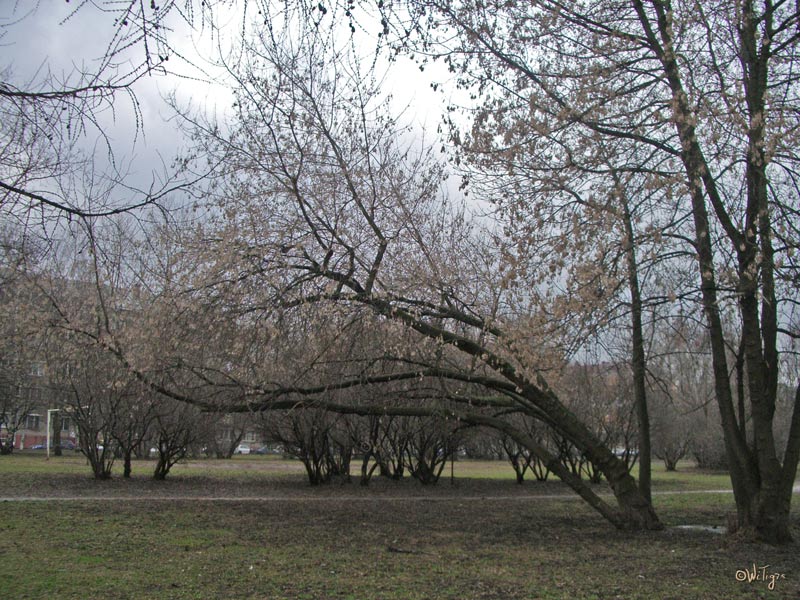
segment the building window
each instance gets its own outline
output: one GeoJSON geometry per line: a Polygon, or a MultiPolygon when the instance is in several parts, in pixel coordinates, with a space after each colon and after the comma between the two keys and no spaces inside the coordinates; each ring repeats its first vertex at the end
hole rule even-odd
{"type": "Polygon", "coordinates": [[[70,428],[70,422],[69,418],[65,417],[61,417],[61,430],[64,432],[69,432],[70,428]]]}
{"type": "Polygon", "coordinates": [[[26,429],[36,431],[40,430],[40,415],[28,415],[26,418],[26,429]]]}
{"type": "Polygon", "coordinates": [[[44,373],[44,364],[40,362],[31,363],[30,375],[36,377],[43,377],[44,373]]]}

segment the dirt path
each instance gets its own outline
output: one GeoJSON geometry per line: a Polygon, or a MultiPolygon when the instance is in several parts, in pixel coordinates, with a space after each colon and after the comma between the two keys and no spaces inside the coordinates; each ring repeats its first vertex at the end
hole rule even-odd
{"type": "MultiPolygon", "coordinates": [[[[188,494],[184,495],[154,496],[120,496],[116,495],[100,496],[34,496],[0,497],[0,502],[46,502],[50,501],[67,502],[174,502],[178,501],[211,502],[300,502],[322,503],[334,501],[339,502],[461,502],[507,501],[567,500],[581,500],[577,495],[567,494],[505,495],[433,496],[393,496],[383,495],[343,496],[339,495],[321,496],[286,495],[274,496],[195,496],[188,494]]],[[[694,490],[653,492],[652,496],[663,496],[697,494],[731,494],[732,490],[712,489],[707,490],[694,490]]],[[[610,494],[600,494],[601,497],[614,497],[610,494]]],[[[800,494],[800,485],[793,490],[800,494]]]]}
{"type": "MultiPolygon", "coordinates": [[[[111,493],[107,495],[25,495],[0,497],[0,503],[31,502],[174,502],[187,501],[209,503],[259,502],[264,503],[295,502],[320,503],[331,502],[387,502],[392,503],[415,502],[449,502],[522,501],[581,500],[578,496],[567,492],[563,493],[520,494],[511,495],[477,494],[459,495],[455,494],[419,495],[398,494],[350,495],[265,494],[260,496],[220,494],[216,495],[202,494],[193,494],[189,490],[185,494],[155,495],[128,495],[111,493]]],[[[652,496],[669,496],[693,494],[732,494],[732,489],[701,489],[690,490],[654,491],[652,496]]],[[[597,494],[604,498],[614,498],[610,493],[597,494]]],[[[800,494],[800,484],[793,488],[794,494],[800,494]]]]}

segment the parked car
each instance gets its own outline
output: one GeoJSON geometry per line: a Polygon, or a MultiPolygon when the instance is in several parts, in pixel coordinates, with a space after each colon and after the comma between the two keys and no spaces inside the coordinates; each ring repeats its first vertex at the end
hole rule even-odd
{"type": "MultiPolygon", "coordinates": [[[[66,440],[61,442],[60,447],[63,450],[78,450],[77,446],[72,441],[66,440]]],[[[36,450],[46,450],[47,448],[46,443],[41,443],[33,446],[29,449],[36,450]]],[[[51,443],[50,450],[53,451],[58,447],[51,443]]]]}
{"type": "Polygon", "coordinates": [[[237,454],[248,455],[252,452],[249,446],[245,444],[240,444],[236,449],[234,453],[237,454]]]}

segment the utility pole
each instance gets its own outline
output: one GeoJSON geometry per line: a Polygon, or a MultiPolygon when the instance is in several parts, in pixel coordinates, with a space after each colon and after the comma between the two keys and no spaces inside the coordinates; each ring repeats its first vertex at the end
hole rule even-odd
{"type": "Polygon", "coordinates": [[[47,424],[46,447],[46,460],[49,460],[50,456],[51,438],[51,414],[56,412],[60,412],[60,409],[47,409],[47,424]]]}

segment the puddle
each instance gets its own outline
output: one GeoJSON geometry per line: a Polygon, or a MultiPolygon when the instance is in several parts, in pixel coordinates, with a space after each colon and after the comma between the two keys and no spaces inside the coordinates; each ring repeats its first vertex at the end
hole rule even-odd
{"type": "Polygon", "coordinates": [[[722,526],[694,525],[679,525],[672,527],[672,529],[684,531],[694,531],[710,533],[721,534],[727,534],[727,529],[722,526]]]}

